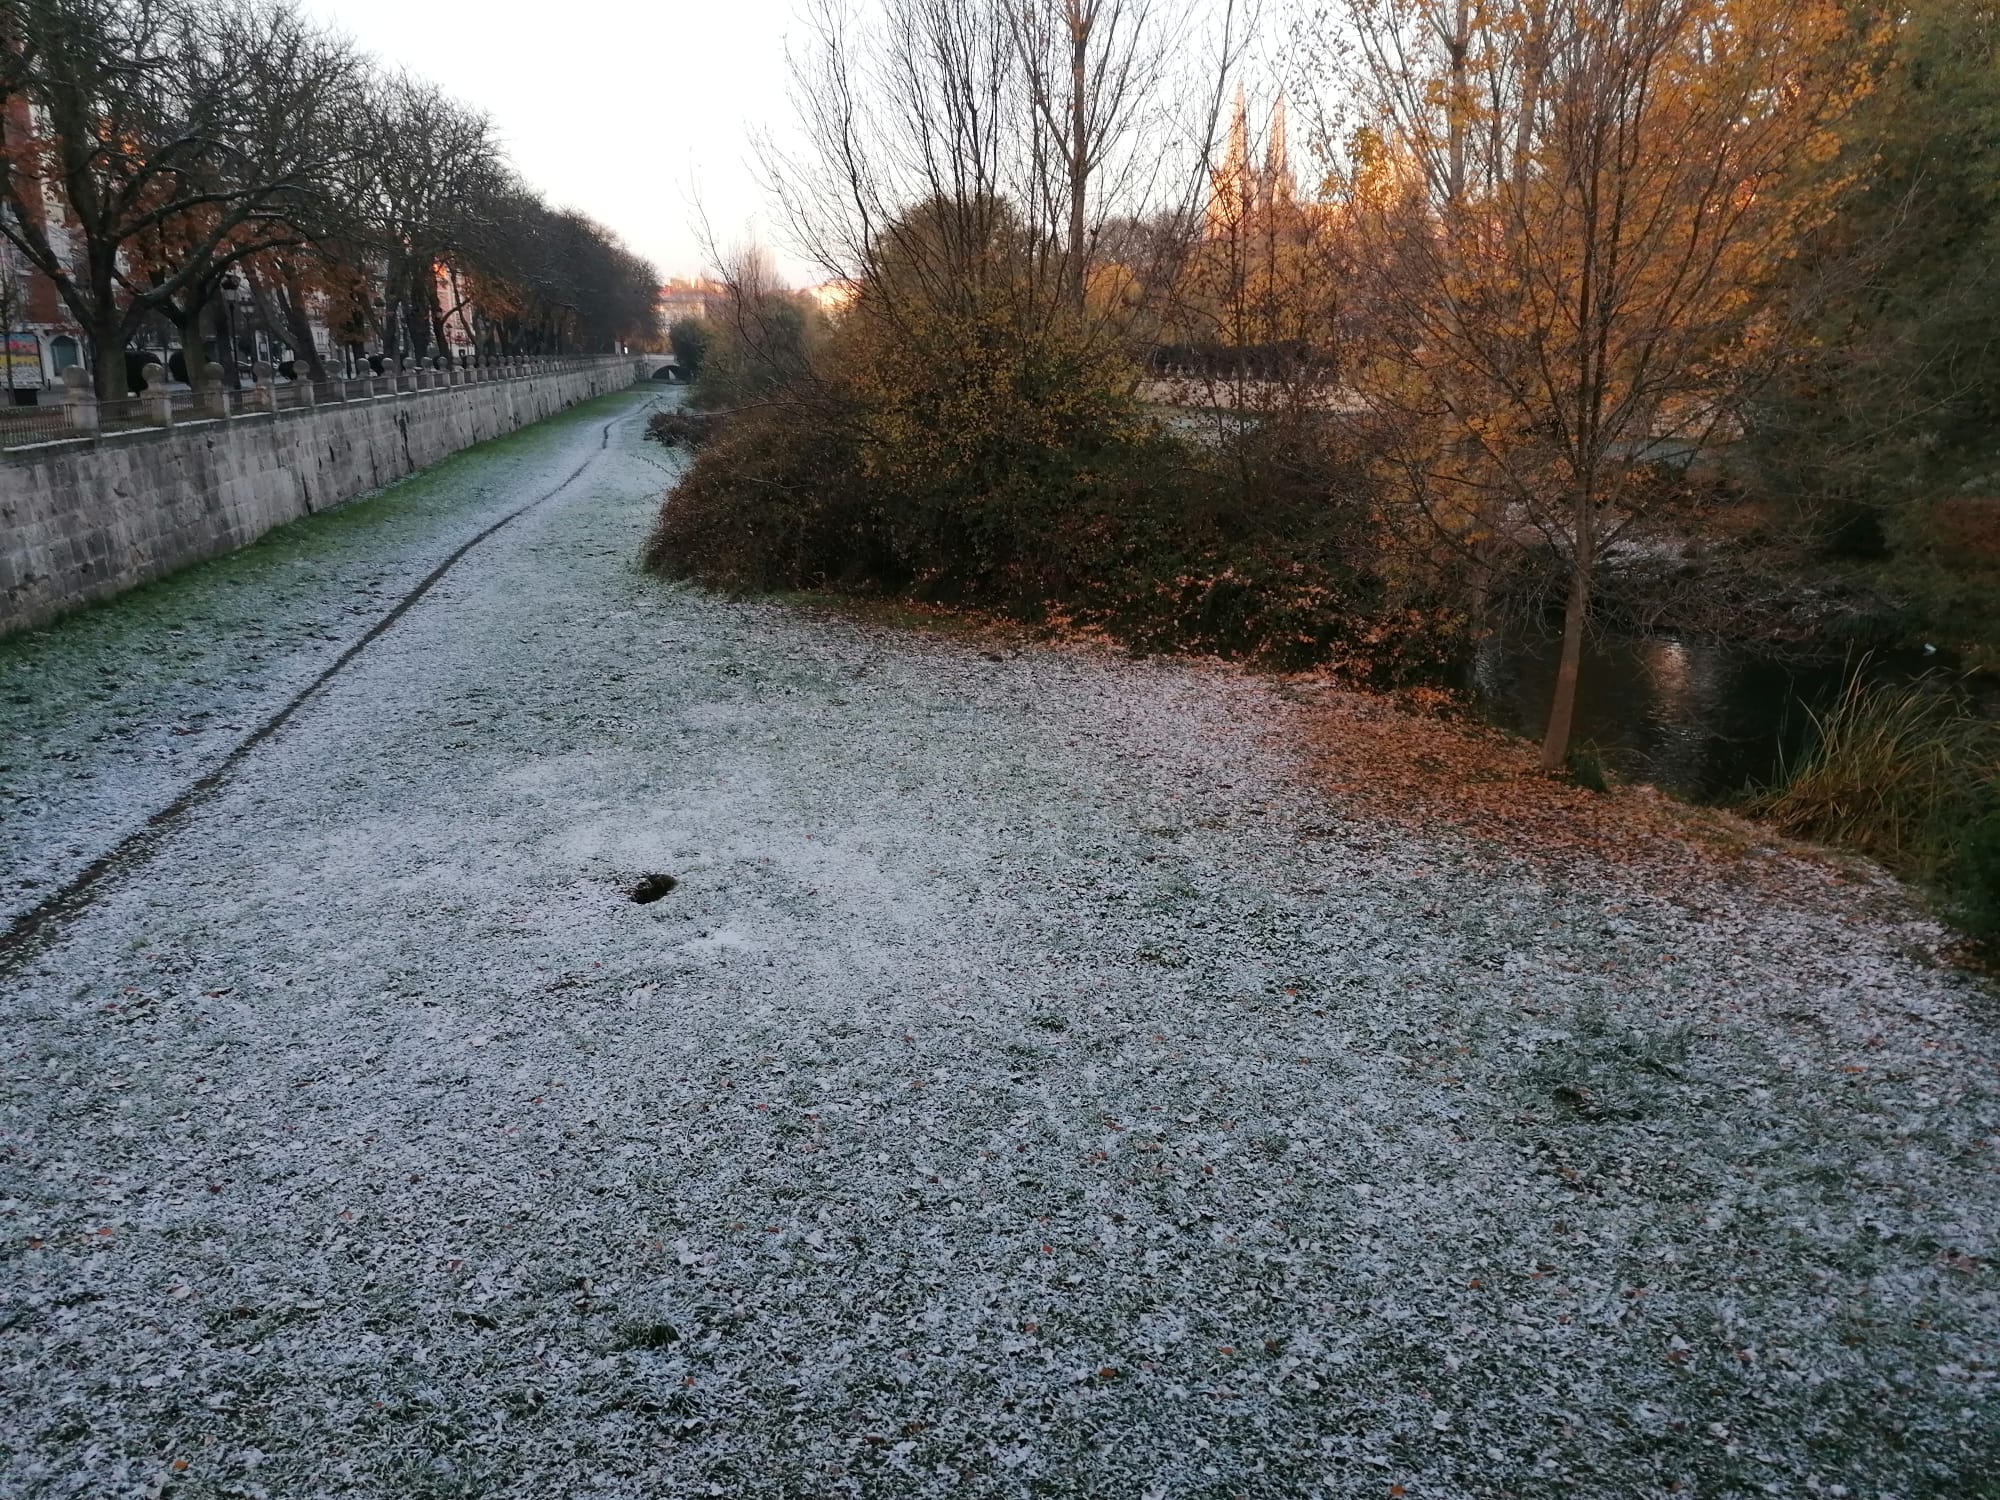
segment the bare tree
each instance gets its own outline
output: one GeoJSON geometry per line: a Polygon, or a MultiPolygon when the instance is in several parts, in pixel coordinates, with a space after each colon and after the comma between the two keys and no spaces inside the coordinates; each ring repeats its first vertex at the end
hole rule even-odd
{"type": "Polygon", "coordinates": [[[9,209],[0,230],[52,284],[91,337],[99,395],[125,394],[125,344],[148,317],[172,308],[219,274],[218,263],[297,238],[298,217],[328,193],[341,168],[342,138],[323,127],[352,96],[359,69],[352,51],[281,3],[196,4],[191,0],[5,0],[4,29],[12,41],[11,88],[31,105],[32,126],[23,138],[0,116],[0,199],[9,209]],[[150,253],[165,242],[174,248],[171,264],[150,253]]]}
{"type": "Polygon", "coordinates": [[[1095,329],[1106,324],[1088,294],[1106,224],[1165,212],[1185,227],[1197,211],[1226,67],[1240,43],[1235,0],[1224,0],[1218,13],[1138,0],[889,0],[876,24],[864,27],[835,0],[819,0],[811,46],[793,62],[794,93],[809,151],[800,159],[767,148],[764,167],[794,240],[828,275],[871,284],[881,310],[914,293],[941,306],[990,293],[996,276],[1009,284],[1024,328],[1062,317],[1095,329]],[[899,297],[880,282],[893,273],[899,297]]]}
{"type": "Polygon", "coordinates": [[[1162,87],[1173,70],[1176,46],[1186,31],[1187,15],[1143,0],[1006,0],[1004,14],[1016,52],[1036,137],[1032,188],[1062,232],[1061,282],[1075,313],[1082,314],[1095,244],[1109,207],[1151,200],[1163,158],[1134,148],[1150,136],[1162,109],[1162,87]]]}
{"type": "Polygon", "coordinates": [[[490,252],[504,210],[518,199],[486,116],[459,104],[428,83],[401,73],[380,80],[370,96],[365,129],[367,171],[356,178],[370,237],[384,263],[383,279],[389,304],[384,331],[394,351],[417,355],[444,343],[443,310],[438,300],[437,265],[490,252]]]}

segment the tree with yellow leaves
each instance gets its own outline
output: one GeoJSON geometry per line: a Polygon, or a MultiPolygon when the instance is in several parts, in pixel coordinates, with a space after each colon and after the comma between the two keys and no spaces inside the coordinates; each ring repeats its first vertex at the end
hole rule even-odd
{"type": "Polygon", "coordinates": [[[1358,243],[1361,350],[1350,371],[1356,393],[1373,411],[1401,491],[1417,511],[1477,552],[1541,537],[1568,565],[1560,666],[1541,753],[1545,770],[1566,761],[1594,568],[1605,544],[1644,513],[1648,469],[1698,450],[1730,432],[1732,396],[1768,353],[1767,290],[1803,232],[1829,210],[1831,174],[1814,174],[1815,191],[1796,191],[1801,166],[1836,151],[1833,126],[1861,92],[1860,38],[1833,0],[1350,0],[1356,59],[1349,80],[1362,115],[1344,182],[1345,208],[1358,243]]]}

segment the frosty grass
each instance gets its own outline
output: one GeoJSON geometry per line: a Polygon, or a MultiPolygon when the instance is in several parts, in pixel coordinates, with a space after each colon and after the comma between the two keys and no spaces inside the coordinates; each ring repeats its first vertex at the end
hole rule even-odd
{"type": "Polygon", "coordinates": [[[1347,1496],[1992,1496],[1998,1493],[1994,1005],[1972,980],[1914,959],[1921,931],[1854,917],[1835,882],[1808,879],[1784,902],[1728,884],[1671,899],[1602,863],[1552,875],[1503,851],[1358,820],[1306,781],[1274,689],[1235,670],[1055,648],[1013,652],[663,586],[631,562],[673,460],[640,442],[637,393],[471,453],[376,500],[0,650],[0,893],[22,911],[172,798],[463,539],[597,455],[575,485],[483,545],[83,915],[0,979],[0,1494],[10,1497],[1347,1496]],[[649,871],[680,884],[644,906],[626,894],[649,871]]]}

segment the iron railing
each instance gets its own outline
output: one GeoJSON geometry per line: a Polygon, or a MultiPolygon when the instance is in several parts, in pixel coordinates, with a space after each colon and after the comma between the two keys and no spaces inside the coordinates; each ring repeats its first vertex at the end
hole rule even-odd
{"type": "Polygon", "coordinates": [[[73,435],[65,408],[59,404],[0,408],[0,449],[50,441],[73,435]]]}

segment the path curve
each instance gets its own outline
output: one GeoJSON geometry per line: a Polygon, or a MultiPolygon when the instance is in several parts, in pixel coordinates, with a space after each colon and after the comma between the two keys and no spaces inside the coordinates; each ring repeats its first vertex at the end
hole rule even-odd
{"type": "MultiPolygon", "coordinates": [[[[0,933],[0,977],[16,968],[37,939],[44,938],[52,927],[79,912],[105,878],[136,866],[195,807],[208,798],[255,749],[283,726],[371,643],[391,628],[474,548],[539,505],[559,495],[582,476],[594,458],[585,458],[560,483],[482,527],[419,579],[328,666],[222,755],[220,760],[147,818],[141,826],[86,864],[54,892],[16,915],[0,933]]],[[[612,430],[621,419],[631,423],[635,414],[626,412],[603,423],[598,450],[608,450],[612,430]]]]}

